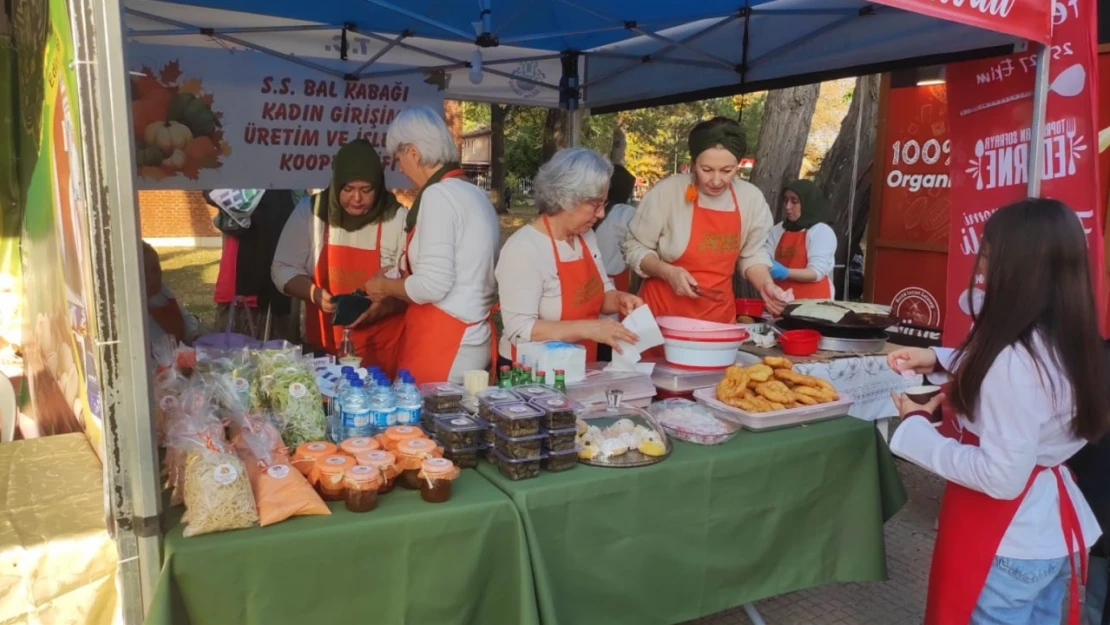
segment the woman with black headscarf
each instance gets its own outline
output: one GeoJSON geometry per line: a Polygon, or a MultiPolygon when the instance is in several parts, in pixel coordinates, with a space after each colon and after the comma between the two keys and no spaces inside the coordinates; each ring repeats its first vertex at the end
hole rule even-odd
{"type": "MultiPolygon", "coordinates": [[[[271,273],[275,285],[280,291],[306,302],[305,341],[309,347],[335,354],[345,329],[331,326],[331,317],[335,310],[334,296],[350,293],[360,288],[382,268],[396,267],[404,246],[406,211],[387,188],[380,158],[373,146],[363,138],[343,145],[335,157],[330,185],[320,193],[301,201],[285,225],[274,258],[271,273]]],[[[392,377],[396,367],[398,347],[403,327],[403,303],[391,298],[373,302],[369,311],[351,326],[356,351],[365,366],[376,365],[392,377]]]]}
{"type": "Polygon", "coordinates": [[[785,186],[782,199],[784,220],[773,227],[767,240],[765,250],[774,257],[770,274],[781,289],[792,289],[796,299],[832,299],[833,291],[830,276],[834,268],[837,238],[832,228],[828,225],[831,221],[823,194],[813,182],[808,180],[798,180],[785,186]]]}
{"type": "Polygon", "coordinates": [[[728,118],[719,117],[697,124],[689,134],[689,150],[692,160],[692,174],[675,174],[659,182],[645,195],[630,225],[630,231],[623,246],[626,262],[645,279],[640,295],[656,316],[675,315],[725,323],[735,323],[735,303],[732,285],[733,274],[739,270],[758,290],[772,312],[780,312],[786,305],[786,294],[774,282],[770,274],[771,258],[763,246],[774,221],[763,195],[755,186],[736,177],[740,159],[746,151],[745,137],[738,123],[728,118]]]}

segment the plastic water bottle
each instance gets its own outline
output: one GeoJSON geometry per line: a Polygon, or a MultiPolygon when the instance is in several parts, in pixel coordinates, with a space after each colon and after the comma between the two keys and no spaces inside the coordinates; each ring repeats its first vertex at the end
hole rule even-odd
{"type": "Polygon", "coordinates": [[[388,380],[379,376],[375,391],[370,395],[370,412],[373,426],[378,429],[384,429],[396,423],[396,401],[388,380]]]}
{"type": "Polygon", "coordinates": [[[371,400],[364,387],[364,383],[360,380],[352,380],[349,387],[341,397],[341,407],[343,435],[344,439],[348,438],[369,436],[373,434],[371,400]]]}
{"type": "Polygon", "coordinates": [[[405,378],[409,376],[409,372],[404,369],[400,369],[393,383],[393,390],[395,395],[399,395],[403,386],[405,382],[405,378]]]}
{"type": "Polygon", "coordinates": [[[416,385],[413,377],[405,371],[400,389],[397,393],[397,423],[404,425],[417,425],[421,422],[422,404],[422,396],[416,385]]]}
{"type": "Polygon", "coordinates": [[[327,426],[327,438],[331,441],[337,443],[344,440],[344,435],[342,421],[342,396],[350,387],[352,380],[359,380],[352,366],[346,366],[341,369],[341,375],[335,386],[333,394],[328,403],[327,426]]]}
{"type": "Polygon", "coordinates": [[[343,333],[338,352],[338,362],[342,365],[352,366],[361,364],[361,357],[356,353],[350,328],[344,328],[343,333]]]}

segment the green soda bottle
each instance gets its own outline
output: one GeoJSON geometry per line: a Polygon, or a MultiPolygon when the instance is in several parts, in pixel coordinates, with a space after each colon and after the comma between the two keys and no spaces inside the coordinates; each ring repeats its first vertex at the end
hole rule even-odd
{"type": "Polygon", "coordinates": [[[561,369],[557,369],[555,372],[555,379],[554,388],[558,391],[565,393],[566,392],[565,371],[561,369]]]}
{"type": "Polygon", "coordinates": [[[501,388],[508,388],[513,387],[511,375],[511,367],[506,365],[507,366],[501,366],[499,370],[499,382],[498,386],[501,388]]]}
{"type": "Polygon", "coordinates": [[[540,385],[546,385],[546,371],[536,371],[534,379],[534,383],[540,385]]]}

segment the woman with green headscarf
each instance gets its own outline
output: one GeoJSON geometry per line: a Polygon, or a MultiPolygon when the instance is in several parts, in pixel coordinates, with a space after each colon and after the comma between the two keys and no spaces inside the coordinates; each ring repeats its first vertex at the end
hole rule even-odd
{"type": "Polygon", "coordinates": [[[770,273],[781,289],[792,289],[796,299],[832,299],[833,291],[830,276],[834,268],[837,238],[831,227],[827,225],[830,221],[825,200],[817,186],[809,180],[798,180],[785,186],[782,200],[784,221],[774,226],[766,242],[765,250],[775,258],[770,273]]]}
{"type": "Polygon", "coordinates": [[[735,324],[735,301],[732,284],[733,275],[739,271],[758,290],[772,312],[782,311],[787,295],[773,282],[769,270],[772,261],[764,249],[764,242],[773,224],[773,219],[763,194],[753,185],[737,177],[739,162],[746,152],[745,134],[735,120],[719,117],[699,123],[690,131],[689,140],[692,173],[675,174],[659,182],[645,195],[630,225],[623,249],[628,266],[646,279],[639,294],[657,316],[671,315],[735,324]]]}
{"type": "MultiPolygon", "coordinates": [[[[336,307],[334,297],[358,290],[380,270],[397,266],[405,241],[404,226],[407,212],[387,188],[381,160],[374,147],[365,139],[357,139],[341,147],[334,160],[329,187],[317,194],[303,199],[291,215],[279,240],[271,270],[272,281],[279,290],[306,303],[305,344],[315,350],[335,355],[342,340],[344,327],[333,327],[331,320],[336,307]]],[[[391,375],[396,368],[397,352],[403,326],[403,303],[395,299],[383,298],[373,302],[371,308],[349,328],[362,366],[377,366],[391,375]]]]}

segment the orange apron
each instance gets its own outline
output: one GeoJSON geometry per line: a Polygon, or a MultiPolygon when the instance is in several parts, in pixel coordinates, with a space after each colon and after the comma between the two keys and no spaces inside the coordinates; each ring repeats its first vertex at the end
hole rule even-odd
{"type": "MultiPolygon", "coordinates": [[[[718,211],[702,207],[694,200],[690,239],[684,253],[671,264],[688,270],[701,289],[720,291],[724,295],[717,300],[705,297],[691,298],[677,295],[666,281],[658,278],[648,278],[642,285],[640,297],[649,306],[656,317],[671,315],[732,324],[736,318],[732,282],[740,252],[740,235],[742,224],[739,205],[734,188],[729,187],[734,207],[733,211],[718,211]]],[[[647,351],[649,357],[662,357],[663,351],[660,346],[647,351]]]]}
{"type": "MultiPolygon", "coordinates": [[[[963,625],[970,621],[1001,541],[1034,480],[1043,471],[1053,472],[1057,484],[1063,533],[1070,547],[1078,543],[1079,551],[1069,556],[1071,572],[1068,618],[1068,625],[1079,625],[1079,586],[1086,578],[1086,550],[1077,514],[1065,486],[1060,466],[1046,467],[1039,466],[1034,469],[1022,494],[1013,500],[1000,500],[951,482],[947,483],[941,502],[938,531],[931,565],[926,608],[925,625],[963,625]]],[[[965,444],[978,446],[980,441],[974,433],[964,430],[956,438],[965,444]]]]}
{"type": "MultiPolygon", "coordinates": [[[[555,240],[551,232],[548,217],[544,214],[543,221],[551,244],[561,292],[561,306],[559,321],[595,320],[600,318],[605,296],[604,284],[599,270],[583,237],[578,236],[578,241],[582,255],[579,259],[571,261],[560,260],[555,240]]],[[[586,349],[586,363],[597,362],[597,345],[596,341],[584,340],[577,343],[586,349]]],[[[512,359],[516,361],[516,346],[513,344],[512,359]]]]}
{"type": "Polygon", "coordinates": [[[185,334],[185,323],[183,313],[176,299],[171,297],[166,304],[156,307],[147,309],[152,318],[165,333],[172,336],[180,343],[184,342],[185,334]]]}
{"type": "MultiPolygon", "coordinates": [[[[799,231],[785,231],[775,251],[775,260],[789,269],[808,269],[807,237],[807,230],[799,231]]],[[[816,282],[801,282],[788,279],[775,281],[776,285],[783,289],[793,289],[795,299],[832,299],[830,280],[826,277],[816,282]]]]}
{"type": "MultiPolygon", "coordinates": [[[[369,250],[329,244],[329,227],[325,224],[323,236],[323,249],[317,262],[314,279],[316,285],[331,294],[345,294],[361,288],[381,267],[381,250],[382,224],[377,224],[376,249],[369,250]]],[[[357,355],[361,357],[363,366],[377,366],[392,379],[396,372],[398,351],[405,317],[398,314],[358,328],[353,328],[351,333],[357,355]]],[[[331,316],[309,302],[306,313],[306,344],[321,348],[329,354],[336,354],[342,338],[343,328],[331,325],[331,316]]]]}
{"type": "MultiPolygon", "coordinates": [[[[408,370],[418,384],[447,381],[465,333],[469,327],[488,321],[484,320],[472,324],[456,318],[432,303],[422,304],[410,303],[404,315],[404,325],[399,348],[399,368],[408,370]]],[[[406,234],[403,269],[405,275],[412,275],[409,249],[416,231],[416,226],[406,234]]],[[[497,359],[497,338],[491,312],[488,322],[491,328],[491,366],[496,367],[497,359]]],[[[465,175],[461,168],[444,174],[443,179],[461,177],[465,175]]]]}
{"type": "Polygon", "coordinates": [[[626,268],[625,270],[617,274],[610,276],[614,284],[615,290],[626,293],[631,293],[630,276],[631,278],[630,268],[626,268]]]}

